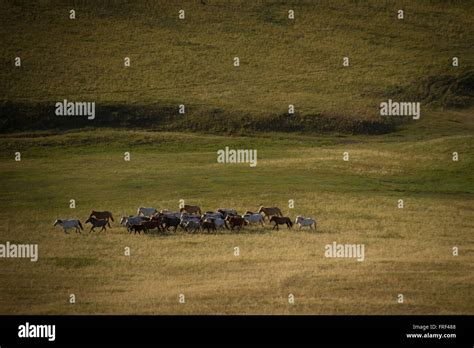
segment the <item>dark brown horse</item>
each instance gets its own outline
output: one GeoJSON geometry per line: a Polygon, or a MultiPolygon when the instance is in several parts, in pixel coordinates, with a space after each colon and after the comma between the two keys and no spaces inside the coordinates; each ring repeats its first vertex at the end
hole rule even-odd
{"type": "Polygon", "coordinates": [[[282,225],[286,224],[288,229],[291,229],[293,225],[293,224],[290,218],[288,217],[272,216],[269,223],[274,222],[275,224],[273,228],[274,229],[280,230],[279,229],[278,225],[282,225]]]}
{"type": "Polygon", "coordinates": [[[236,228],[237,226],[239,231],[242,227],[242,226],[247,225],[247,221],[242,217],[240,216],[234,216],[228,215],[225,220],[230,223],[231,229],[232,230],[234,230],[235,226],[236,228]]]}
{"type": "Polygon", "coordinates": [[[212,219],[206,219],[201,225],[201,229],[204,230],[206,229],[209,234],[211,230],[215,232],[217,231],[215,223],[212,219]]]}
{"type": "MultiPolygon", "coordinates": [[[[114,220],[111,212],[107,211],[101,211],[103,212],[97,211],[92,211],[89,217],[94,217],[97,219],[101,220],[102,219],[107,219],[105,220],[109,221],[109,218],[113,223],[114,221],[114,220]]],[[[110,228],[110,225],[109,226],[110,228]]]]}
{"type": "Polygon", "coordinates": [[[89,219],[84,222],[87,223],[91,223],[92,226],[89,233],[93,231],[97,227],[102,227],[100,231],[98,232],[105,231],[106,231],[106,228],[107,224],[110,228],[111,227],[107,219],[98,219],[94,217],[89,217],[89,219]]]}
{"type": "Polygon", "coordinates": [[[180,209],[180,213],[187,212],[185,213],[193,214],[197,214],[202,215],[201,208],[198,206],[188,205],[184,205],[183,208],[180,209]]]}

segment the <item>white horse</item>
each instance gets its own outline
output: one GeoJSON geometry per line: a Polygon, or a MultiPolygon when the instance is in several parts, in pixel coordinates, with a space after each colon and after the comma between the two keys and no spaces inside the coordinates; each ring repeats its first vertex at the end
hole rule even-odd
{"type": "Polygon", "coordinates": [[[260,223],[263,227],[264,225],[264,217],[260,214],[256,214],[256,213],[254,214],[246,214],[242,217],[250,224],[255,223],[260,223]]]}
{"type": "Polygon", "coordinates": [[[305,218],[302,216],[297,216],[295,221],[295,225],[299,225],[299,229],[303,228],[301,227],[309,226],[311,230],[312,228],[316,229],[316,220],[311,218],[305,218]]]}
{"type": "Polygon", "coordinates": [[[188,226],[194,233],[195,222],[200,228],[200,217],[198,216],[186,213],[181,213],[180,218],[180,226],[186,230],[188,229],[188,226]],[[187,224],[190,222],[192,222],[191,224],[187,224]]]}
{"type": "Polygon", "coordinates": [[[137,211],[137,215],[140,216],[140,215],[149,217],[156,213],[157,211],[157,209],[153,208],[149,207],[151,208],[139,207],[137,211]]]}
{"type": "Polygon", "coordinates": [[[213,220],[215,225],[217,229],[221,229],[225,227],[226,228],[228,229],[228,227],[225,220],[223,218],[219,217],[215,218],[208,218],[205,220],[209,219],[213,220]]]}
{"type": "Polygon", "coordinates": [[[215,213],[205,212],[201,217],[201,218],[203,221],[208,218],[215,219],[219,218],[223,219],[224,217],[224,215],[222,213],[218,212],[219,213],[215,213]]]}
{"type": "Polygon", "coordinates": [[[83,227],[80,221],[75,219],[69,220],[58,219],[54,222],[53,226],[59,225],[63,228],[65,233],[68,234],[67,230],[73,228],[77,229],[76,230],[76,233],[81,233],[81,230],[83,230],[83,227]]]}

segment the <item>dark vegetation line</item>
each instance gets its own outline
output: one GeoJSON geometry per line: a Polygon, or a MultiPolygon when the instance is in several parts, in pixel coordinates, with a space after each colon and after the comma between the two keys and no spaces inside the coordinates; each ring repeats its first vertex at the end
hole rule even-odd
{"type": "Polygon", "coordinates": [[[18,131],[47,130],[62,130],[92,127],[104,127],[151,130],[160,131],[186,131],[213,134],[224,134],[243,135],[256,132],[281,132],[326,133],[331,132],[347,134],[383,134],[395,131],[400,120],[391,119],[369,120],[340,116],[317,114],[304,115],[296,113],[292,116],[286,113],[280,114],[271,114],[255,117],[250,114],[234,112],[226,112],[220,109],[211,109],[199,107],[188,106],[184,115],[178,113],[178,106],[164,106],[160,104],[142,105],[120,104],[101,104],[96,106],[96,118],[92,120],[78,116],[55,116],[55,102],[23,103],[6,101],[1,104],[0,133],[6,133],[18,131]]]}

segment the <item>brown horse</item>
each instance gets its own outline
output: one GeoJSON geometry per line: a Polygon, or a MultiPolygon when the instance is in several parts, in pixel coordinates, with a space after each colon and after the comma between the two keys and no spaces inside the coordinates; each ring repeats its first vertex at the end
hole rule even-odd
{"type": "Polygon", "coordinates": [[[235,227],[238,227],[238,231],[239,229],[239,232],[242,227],[243,226],[248,224],[248,223],[244,218],[240,216],[236,216],[228,215],[225,219],[225,221],[229,222],[230,226],[231,226],[231,230],[234,230],[235,227]]]}
{"type": "Polygon", "coordinates": [[[190,214],[197,214],[202,215],[201,209],[199,206],[185,205],[180,209],[180,213],[186,212],[190,214]]]}
{"type": "MultiPolygon", "coordinates": [[[[107,219],[105,220],[109,221],[109,218],[113,223],[114,221],[114,220],[111,212],[107,211],[101,211],[103,212],[97,211],[92,211],[89,217],[94,217],[97,219],[101,220],[102,219],[107,219]]],[[[109,226],[110,228],[110,225],[109,226]]]]}
{"type": "Polygon", "coordinates": [[[259,209],[258,213],[261,214],[262,212],[265,220],[265,217],[269,218],[273,216],[278,216],[282,217],[283,215],[281,211],[278,207],[265,207],[261,206],[259,209]]]}
{"type": "Polygon", "coordinates": [[[273,228],[274,231],[275,227],[278,231],[279,229],[278,225],[282,225],[286,224],[288,229],[291,229],[293,225],[293,224],[290,218],[288,217],[272,216],[270,220],[270,223],[274,221],[275,225],[273,228]]]}
{"type": "Polygon", "coordinates": [[[90,230],[89,233],[93,231],[97,227],[102,227],[100,231],[98,232],[105,231],[106,231],[106,228],[107,224],[110,228],[110,223],[105,219],[97,219],[94,217],[89,217],[89,219],[84,222],[87,223],[91,223],[91,225],[92,225],[90,230]]]}

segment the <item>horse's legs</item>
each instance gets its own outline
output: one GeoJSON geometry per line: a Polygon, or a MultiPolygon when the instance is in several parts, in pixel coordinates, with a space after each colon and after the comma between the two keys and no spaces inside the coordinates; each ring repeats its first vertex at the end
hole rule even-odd
{"type": "Polygon", "coordinates": [[[70,234],[68,233],[66,228],[63,228],[65,233],[66,234],[70,234]]]}

